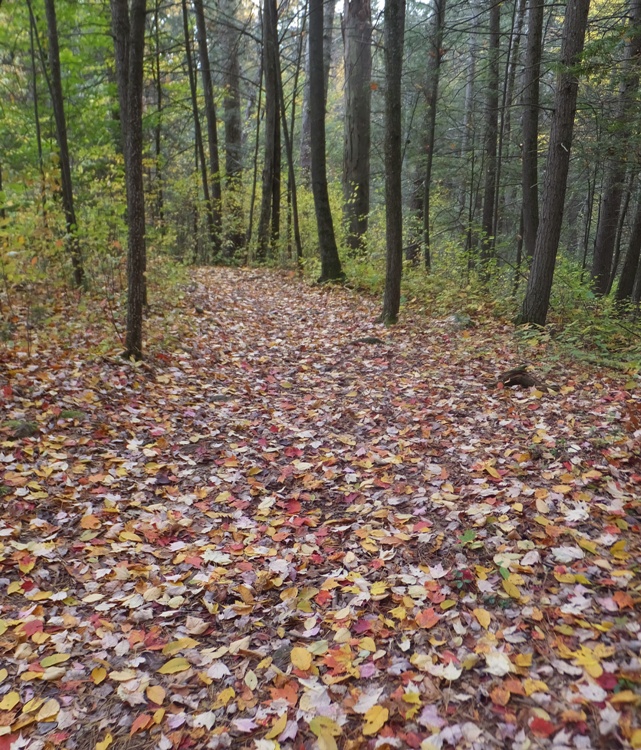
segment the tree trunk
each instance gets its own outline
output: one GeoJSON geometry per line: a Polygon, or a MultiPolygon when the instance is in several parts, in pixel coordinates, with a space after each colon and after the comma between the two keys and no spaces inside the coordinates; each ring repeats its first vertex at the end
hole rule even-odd
{"type": "Polygon", "coordinates": [[[72,263],[74,282],[76,286],[81,286],[84,279],[84,271],[77,231],[67,133],[62,86],[56,14],[54,0],[45,0],[45,7],[47,22],[48,34],[51,93],[59,154],[63,208],[65,216],[67,239],[67,250],[72,263]]]}
{"type": "Polygon", "coordinates": [[[127,268],[128,284],[126,346],[125,356],[142,359],[142,340],[143,308],[145,301],[145,268],[146,264],[144,191],[143,174],[143,130],[142,123],[143,101],[143,76],[146,0],[132,0],[130,15],[127,0],[111,0],[112,22],[116,56],[116,68],[121,109],[121,125],[123,133],[127,203],[128,239],[128,264],[127,268]]]}
{"type": "Polygon", "coordinates": [[[539,93],[544,11],[544,0],[529,0],[530,4],[528,12],[528,29],[523,89],[522,140],[522,194],[523,240],[526,256],[531,260],[534,253],[539,219],[538,198],[538,134],[539,112],[539,93]]]}
{"type": "Polygon", "coordinates": [[[161,234],[165,234],[163,180],[162,163],[162,127],[163,97],[160,67],[160,31],[159,26],[160,0],[156,0],[154,15],[154,71],[156,90],[156,105],[157,121],[154,129],[155,161],[157,192],[156,198],[157,216],[161,234]]]}
{"type": "Polygon", "coordinates": [[[277,72],[278,42],[277,25],[277,10],[275,0],[264,0],[263,9],[263,66],[265,83],[264,158],[262,181],[262,195],[257,244],[257,258],[262,261],[266,259],[270,248],[275,239],[273,229],[273,214],[280,208],[274,204],[274,198],[277,193],[276,182],[280,181],[278,156],[279,148],[279,110],[277,72]]]}
{"type": "MultiPolygon", "coordinates": [[[[32,84],[32,90],[34,109],[34,119],[36,134],[36,141],[38,157],[38,164],[40,176],[40,186],[43,223],[47,227],[46,186],[46,180],[43,156],[41,124],[39,110],[39,97],[37,81],[37,72],[35,48],[34,37],[36,33],[35,20],[30,7],[30,53],[32,84]]],[[[0,193],[2,189],[0,186],[0,193]]]]}
{"type": "Polygon", "coordinates": [[[189,27],[187,4],[186,0],[181,0],[185,49],[193,117],[195,141],[199,159],[202,186],[206,209],[206,216],[210,249],[217,249],[218,237],[214,205],[210,192],[204,148],[197,95],[197,86],[196,75],[193,64],[191,48],[191,35],[189,27]]]}
{"type": "Polygon", "coordinates": [[[371,43],[372,32],[370,0],[345,0],[343,25],[345,81],[345,101],[343,179],[343,212],[347,233],[347,245],[354,253],[363,248],[368,222],[370,190],[371,98],[371,74],[372,66],[371,43]]]}
{"type": "Polygon", "coordinates": [[[525,296],[519,318],[519,323],[545,324],[547,316],[562,222],[579,81],[576,66],[583,50],[589,6],[589,0],[568,0],[564,22],[560,56],[560,70],[557,80],[542,198],[542,209],[537,234],[534,256],[525,296]]]}
{"type": "Polygon", "coordinates": [[[595,292],[600,295],[607,294],[612,264],[618,223],[628,166],[630,141],[638,107],[636,96],[639,86],[639,65],[641,61],[641,0],[631,0],[629,9],[630,23],[627,33],[629,40],[627,47],[623,74],[614,121],[616,129],[616,137],[615,154],[610,157],[601,202],[591,275],[593,280],[595,292]]]}
{"type": "MultiPolygon", "coordinates": [[[[306,51],[305,76],[306,81],[303,94],[302,121],[300,159],[300,166],[304,176],[308,179],[311,172],[311,135],[312,131],[311,122],[310,95],[310,68],[309,37],[306,51]]],[[[329,72],[331,64],[331,54],[333,31],[333,25],[336,0],[324,0],[323,5],[323,62],[322,60],[324,87],[323,92],[323,107],[326,107],[329,77],[329,72]]]]}
{"type": "Polygon", "coordinates": [[[628,247],[621,272],[618,285],[615,296],[617,302],[623,302],[630,299],[633,292],[637,270],[641,253],[641,200],[640,198],[637,208],[628,247]]]}
{"type": "Polygon", "coordinates": [[[464,165],[462,170],[463,175],[459,189],[459,217],[463,217],[468,209],[467,214],[461,228],[465,230],[468,236],[468,243],[471,232],[472,198],[472,188],[468,189],[468,174],[474,163],[475,121],[474,87],[476,80],[476,73],[478,50],[478,31],[480,14],[473,3],[470,8],[472,27],[469,37],[469,47],[470,51],[466,82],[460,158],[464,165]]]}
{"type": "Polygon", "coordinates": [[[311,177],[317,225],[321,265],[320,282],[340,279],[343,275],[335,238],[327,184],[325,142],[325,105],[323,55],[324,46],[323,21],[323,0],[309,0],[309,53],[310,69],[309,74],[310,96],[310,124],[314,137],[311,143],[311,177]]]}
{"type": "Polygon", "coordinates": [[[428,61],[428,70],[425,93],[428,106],[427,129],[425,147],[426,155],[425,176],[423,188],[423,240],[424,266],[427,271],[431,270],[430,211],[431,183],[434,146],[435,142],[436,118],[440,70],[443,54],[442,44],[446,4],[446,0],[435,0],[434,23],[432,34],[432,49],[429,54],[428,61]]]}
{"type": "Polygon", "coordinates": [[[236,10],[234,0],[222,0],[221,7],[227,22],[222,35],[224,95],[223,102],[225,146],[226,205],[230,220],[225,239],[225,254],[231,257],[245,245],[245,235],[243,228],[242,186],[243,161],[242,156],[242,131],[239,53],[240,33],[236,25],[236,10]]]}
{"type": "Polygon", "coordinates": [[[402,168],[402,148],[401,89],[403,54],[405,16],[405,0],[385,0],[384,11],[385,90],[385,134],[384,153],[386,178],[385,183],[386,217],[386,274],[382,315],[381,319],[387,325],[396,323],[400,307],[402,268],[403,227],[401,174],[402,168]]]}
{"type": "Polygon", "coordinates": [[[213,249],[215,254],[220,253],[221,241],[221,183],[219,159],[216,114],[206,29],[203,0],[192,0],[196,18],[198,47],[204,95],[207,126],[207,135],[209,155],[209,171],[212,221],[214,228],[213,249]]]}
{"type": "Polygon", "coordinates": [[[500,25],[500,3],[495,0],[489,0],[490,4],[489,15],[489,33],[488,72],[485,123],[485,139],[484,154],[485,162],[484,193],[482,215],[482,226],[481,259],[485,265],[494,255],[495,236],[494,219],[494,208],[496,188],[498,125],[499,77],[500,25]]]}

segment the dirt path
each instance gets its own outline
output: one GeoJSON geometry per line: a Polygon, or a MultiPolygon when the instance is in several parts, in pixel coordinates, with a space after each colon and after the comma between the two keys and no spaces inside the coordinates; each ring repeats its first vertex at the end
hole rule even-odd
{"type": "Polygon", "coordinates": [[[374,323],[378,306],[346,290],[311,289],[295,280],[272,272],[217,269],[202,273],[186,295],[181,319],[162,322],[171,345],[153,348],[147,362],[137,368],[96,357],[61,359],[53,333],[42,334],[35,357],[9,353],[2,359],[2,397],[8,421],[33,424],[34,434],[13,438],[6,427],[0,458],[0,748],[255,748],[259,750],[318,748],[596,748],[641,747],[640,546],[638,441],[633,436],[640,399],[619,381],[578,369],[552,372],[558,391],[496,389],[496,374],[516,362],[510,328],[461,327],[454,321],[404,318],[403,324],[387,331],[374,323]]]}

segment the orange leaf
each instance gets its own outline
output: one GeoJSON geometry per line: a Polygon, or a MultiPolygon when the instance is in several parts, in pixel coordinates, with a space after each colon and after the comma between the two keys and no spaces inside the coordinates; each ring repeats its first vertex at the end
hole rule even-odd
{"type": "Polygon", "coordinates": [[[130,737],[134,734],[147,728],[153,721],[153,717],[147,714],[140,714],[134,721],[131,728],[130,733],[130,737]]]}
{"type": "Polygon", "coordinates": [[[427,629],[431,628],[439,621],[440,617],[435,612],[434,608],[428,608],[418,613],[415,618],[417,623],[419,627],[427,629]]]}
{"type": "Polygon", "coordinates": [[[535,736],[547,738],[556,730],[555,725],[551,722],[539,717],[535,717],[530,721],[529,725],[532,732],[535,736]]]}
{"type": "Polygon", "coordinates": [[[80,519],[80,526],[84,529],[98,529],[101,525],[101,521],[97,516],[89,514],[84,516],[80,519]]]}

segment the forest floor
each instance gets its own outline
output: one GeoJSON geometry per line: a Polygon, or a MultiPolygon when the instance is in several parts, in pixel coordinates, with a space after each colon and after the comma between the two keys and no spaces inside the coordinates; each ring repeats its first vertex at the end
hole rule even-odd
{"type": "Polygon", "coordinates": [[[151,314],[149,357],[138,366],[96,353],[96,330],[62,307],[52,323],[30,332],[29,350],[4,345],[0,353],[0,749],[255,748],[259,750],[390,748],[641,748],[641,535],[640,394],[616,371],[545,361],[546,351],[532,346],[526,354],[556,387],[552,390],[497,388],[497,374],[519,363],[512,326],[492,322],[431,319],[406,311],[399,325],[387,330],[374,322],[380,305],[346,289],[310,288],[293,277],[265,270],[201,270],[170,316],[151,314]]]}

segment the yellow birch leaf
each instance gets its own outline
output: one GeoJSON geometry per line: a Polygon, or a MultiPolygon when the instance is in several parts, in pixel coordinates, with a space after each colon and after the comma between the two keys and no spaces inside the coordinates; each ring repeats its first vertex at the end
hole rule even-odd
{"type": "Polygon", "coordinates": [[[92,670],[91,674],[91,678],[95,685],[99,685],[106,679],[107,673],[106,669],[102,667],[97,667],[92,670]]]}
{"type": "Polygon", "coordinates": [[[283,713],[274,723],[271,728],[269,732],[265,735],[265,739],[270,740],[277,738],[284,730],[286,726],[287,722],[287,714],[283,713]]]}
{"type": "Polygon", "coordinates": [[[487,630],[491,621],[491,614],[486,610],[482,608],[475,608],[473,611],[474,616],[482,627],[487,630]]]}
{"type": "Polygon", "coordinates": [[[156,685],[152,685],[147,688],[146,693],[148,699],[152,702],[160,706],[163,703],[166,696],[166,691],[162,686],[156,685]]]}
{"type": "Polygon", "coordinates": [[[172,656],[182,650],[193,648],[199,645],[198,641],[189,637],[185,637],[169,643],[162,648],[162,654],[172,656]]]}
{"type": "Polygon", "coordinates": [[[519,589],[515,584],[508,580],[503,580],[502,585],[507,594],[512,598],[517,600],[521,598],[521,594],[519,589]]]}
{"type": "Polygon", "coordinates": [[[374,735],[381,729],[386,722],[389,716],[389,710],[383,706],[375,705],[365,713],[365,724],[362,731],[363,735],[374,735]]]}
{"type": "Polygon", "coordinates": [[[5,711],[11,711],[20,701],[20,696],[15,690],[6,694],[0,702],[0,710],[5,711]]]}
{"type": "Polygon", "coordinates": [[[183,656],[169,660],[156,671],[161,674],[172,674],[184,671],[190,668],[190,663],[183,656]]]}
{"type": "Polygon", "coordinates": [[[303,671],[309,670],[312,664],[313,658],[307,649],[302,647],[293,647],[291,653],[290,658],[293,665],[297,668],[303,671]]]}
{"type": "Polygon", "coordinates": [[[632,703],[636,704],[641,703],[641,696],[640,696],[631,690],[627,689],[613,695],[607,700],[612,704],[619,704],[632,703]]]}
{"type": "Polygon", "coordinates": [[[0,683],[1,683],[6,679],[8,675],[8,671],[4,668],[1,668],[0,671],[0,683]]]}
{"type": "Polygon", "coordinates": [[[56,699],[49,699],[41,707],[36,716],[36,721],[40,722],[50,720],[56,716],[60,710],[60,705],[56,699]]]}
{"type": "Polygon", "coordinates": [[[113,740],[111,733],[107,733],[104,739],[95,745],[95,750],[106,750],[112,744],[113,740]]]}
{"type": "Polygon", "coordinates": [[[635,729],[632,733],[630,740],[631,747],[635,749],[641,748],[641,729],[635,729]]]}

